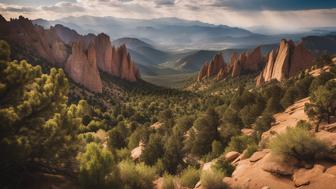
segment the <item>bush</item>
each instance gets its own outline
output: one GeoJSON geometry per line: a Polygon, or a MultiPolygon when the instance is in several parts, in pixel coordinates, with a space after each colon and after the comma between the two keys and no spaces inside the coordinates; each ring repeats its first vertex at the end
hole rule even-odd
{"type": "Polygon", "coordinates": [[[246,149],[246,157],[248,158],[252,156],[258,149],[258,145],[255,143],[251,143],[253,144],[248,145],[246,149]]]}
{"type": "Polygon", "coordinates": [[[114,169],[114,163],[112,155],[108,150],[100,148],[98,144],[94,143],[91,143],[86,146],[84,154],[80,154],[78,158],[80,163],[79,181],[83,188],[108,188],[116,185],[114,181],[115,181],[118,176],[117,175],[116,166],[114,169]]]}
{"type": "Polygon", "coordinates": [[[255,130],[259,132],[259,134],[263,134],[261,133],[264,132],[270,129],[270,128],[272,124],[275,120],[272,114],[266,113],[264,114],[257,119],[256,123],[255,130]]]}
{"type": "Polygon", "coordinates": [[[296,127],[302,128],[308,130],[312,129],[312,125],[306,121],[302,120],[300,120],[299,122],[298,120],[296,127]]]}
{"type": "Polygon", "coordinates": [[[175,188],[175,183],[174,176],[167,174],[166,173],[163,177],[162,189],[175,189],[176,187],[175,188]]]}
{"type": "Polygon", "coordinates": [[[203,188],[208,189],[226,189],[229,187],[222,181],[225,175],[218,171],[212,170],[210,171],[204,171],[201,176],[201,183],[203,188]]]}
{"type": "Polygon", "coordinates": [[[238,136],[232,137],[232,138],[228,146],[225,151],[228,152],[232,151],[236,151],[240,153],[242,153],[248,146],[256,143],[255,139],[254,138],[250,136],[242,135],[243,136],[238,136]]]}
{"type": "Polygon", "coordinates": [[[230,162],[222,158],[219,158],[211,168],[222,173],[226,176],[231,176],[235,168],[234,168],[230,162]]]}
{"type": "Polygon", "coordinates": [[[199,170],[198,170],[193,167],[189,166],[189,167],[182,171],[180,178],[180,182],[182,186],[190,188],[194,188],[194,187],[200,179],[200,174],[199,170]]]}
{"type": "Polygon", "coordinates": [[[155,178],[155,169],[142,163],[136,165],[134,162],[127,160],[128,161],[123,161],[119,163],[120,175],[121,180],[125,187],[125,188],[138,189],[145,189],[152,188],[153,186],[153,181],[155,178]]]}
{"type": "Polygon", "coordinates": [[[299,127],[294,128],[288,128],[285,133],[279,135],[272,140],[270,142],[269,146],[274,154],[280,155],[286,158],[293,158],[307,162],[311,162],[317,159],[322,158],[326,155],[329,151],[325,143],[324,142],[314,137],[307,129],[299,127]]]}

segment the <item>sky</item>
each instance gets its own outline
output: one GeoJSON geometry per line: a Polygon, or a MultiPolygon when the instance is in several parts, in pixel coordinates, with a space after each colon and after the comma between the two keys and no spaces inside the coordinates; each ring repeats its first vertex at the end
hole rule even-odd
{"type": "Polygon", "coordinates": [[[41,18],[51,20],[57,19],[69,16],[79,16],[83,15],[100,16],[109,16],[125,18],[148,19],[166,17],[175,17],[188,20],[196,20],[208,23],[226,25],[245,28],[252,30],[263,30],[271,32],[299,32],[308,28],[321,27],[336,27],[336,0],[60,0],[0,0],[0,13],[7,18],[16,17],[20,15],[33,19],[41,18]]]}

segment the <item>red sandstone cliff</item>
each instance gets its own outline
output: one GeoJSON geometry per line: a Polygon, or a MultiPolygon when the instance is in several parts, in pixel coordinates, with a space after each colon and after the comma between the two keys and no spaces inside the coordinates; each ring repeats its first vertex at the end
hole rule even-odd
{"type": "Polygon", "coordinates": [[[200,81],[206,78],[210,78],[214,76],[216,76],[216,80],[221,80],[225,78],[230,75],[233,77],[237,77],[241,75],[242,73],[255,72],[260,70],[263,65],[263,58],[261,54],[261,49],[262,48],[258,47],[251,51],[242,53],[239,56],[237,53],[233,53],[231,57],[230,62],[229,64],[225,64],[223,57],[219,54],[216,55],[213,60],[209,63],[204,64],[199,73],[198,77],[198,81],[200,81]]]}
{"type": "Polygon", "coordinates": [[[85,45],[83,41],[77,41],[72,43],[72,51],[65,65],[65,69],[66,73],[68,73],[74,81],[81,84],[91,91],[101,93],[102,91],[102,84],[98,69],[97,70],[96,59],[96,51],[93,45],[90,46],[86,51],[85,46],[85,45]]]}
{"type": "Polygon", "coordinates": [[[287,78],[292,76],[312,66],[314,57],[308,50],[304,48],[302,43],[295,45],[293,41],[281,40],[278,51],[273,50],[269,55],[267,63],[263,70],[257,78],[257,86],[258,86],[273,79],[280,81],[287,78]]]}
{"type": "Polygon", "coordinates": [[[140,77],[139,70],[132,60],[125,45],[118,47],[113,47],[110,40],[110,37],[105,34],[100,34],[97,36],[90,34],[84,36],[80,35],[75,31],[60,25],[57,25],[46,30],[39,26],[33,25],[31,21],[21,16],[17,19],[13,19],[6,21],[0,14],[0,32],[2,39],[8,41],[11,45],[18,46],[27,50],[28,52],[44,59],[56,66],[65,68],[65,70],[68,74],[68,76],[76,82],[81,84],[88,89],[95,92],[102,92],[102,85],[98,69],[115,76],[130,81],[137,81],[140,77]]]}

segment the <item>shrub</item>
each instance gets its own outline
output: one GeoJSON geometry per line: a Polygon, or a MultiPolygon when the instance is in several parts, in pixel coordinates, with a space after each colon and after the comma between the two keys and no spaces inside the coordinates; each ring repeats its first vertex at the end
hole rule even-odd
{"type": "Polygon", "coordinates": [[[146,189],[151,188],[153,187],[153,183],[152,183],[155,178],[155,169],[142,163],[136,165],[134,162],[127,160],[128,161],[123,161],[119,163],[120,175],[121,180],[125,187],[125,188],[140,189],[146,189]]]}
{"type": "Polygon", "coordinates": [[[180,181],[181,185],[185,187],[192,188],[195,186],[200,179],[200,174],[199,170],[198,170],[193,167],[189,166],[189,167],[183,170],[180,177],[180,181]]]}
{"type": "Polygon", "coordinates": [[[257,143],[256,142],[254,138],[250,136],[242,135],[243,136],[238,136],[232,137],[230,142],[228,146],[225,151],[227,152],[232,151],[236,151],[242,153],[249,145],[257,143]]]}
{"type": "Polygon", "coordinates": [[[226,189],[229,187],[221,180],[223,179],[225,175],[218,171],[213,170],[209,171],[204,171],[201,176],[201,183],[203,188],[208,189],[226,189]]]}
{"type": "Polygon", "coordinates": [[[261,133],[264,132],[270,129],[271,125],[275,120],[272,114],[266,113],[265,113],[257,119],[256,123],[255,130],[259,132],[259,134],[263,134],[261,133]]]}
{"type": "Polygon", "coordinates": [[[211,168],[222,173],[226,176],[231,176],[235,168],[234,168],[230,162],[222,158],[219,158],[211,168]]]}
{"type": "Polygon", "coordinates": [[[166,173],[163,177],[162,189],[175,189],[175,183],[174,176],[167,174],[166,173]]]}
{"type": "Polygon", "coordinates": [[[312,125],[306,121],[302,120],[300,120],[299,122],[298,120],[296,127],[298,127],[308,130],[312,129],[312,125]]]}
{"type": "Polygon", "coordinates": [[[117,172],[116,171],[117,169],[113,167],[114,163],[112,155],[108,150],[100,148],[97,143],[91,143],[86,146],[84,153],[79,155],[78,160],[79,158],[80,165],[79,180],[83,188],[108,188],[113,186],[113,180],[118,177],[116,176],[117,172]]]}
{"type": "Polygon", "coordinates": [[[292,157],[298,160],[309,162],[313,161],[319,158],[323,158],[329,151],[325,143],[314,137],[307,129],[299,127],[294,128],[288,128],[285,133],[279,135],[269,142],[269,146],[274,154],[280,155],[286,158],[292,157]]]}
{"type": "Polygon", "coordinates": [[[251,143],[253,144],[248,145],[246,149],[246,156],[247,158],[251,157],[254,153],[255,152],[258,150],[258,145],[255,143],[251,143]]]}

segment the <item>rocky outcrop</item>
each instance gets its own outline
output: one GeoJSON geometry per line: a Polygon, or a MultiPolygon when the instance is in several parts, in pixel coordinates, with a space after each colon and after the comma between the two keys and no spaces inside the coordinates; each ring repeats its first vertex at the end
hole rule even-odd
{"type": "MultiPolygon", "coordinates": [[[[139,70],[132,60],[125,45],[118,47],[113,47],[110,40],[110,37],[105,34],[100,34],[97,36],[93,34],[82,36],[75,31],[61,25],[57,25],[49,29],[45,29],[40,26],[34,24],[28,19],[21,16],[17,19],[12,19],[8,22],[0,14],[0,36],[14,47],[19,47],[25,49],[25,53],[39,57],[44,59],[55,66],[64,68],[70,78],[74,81],[82,85],[86,88],[94,92],[102,92],[102,83],[100,78],[98,69],[114,76],[130,81],[137,81],[140,77],[139,70]]],[[[25,58],[26,56],[21,57],[25,58]]]]}
{"type": "Polygon", "coordinates": [[[62,40],[58,36],[54,31],[50,30],[46,30],[39,26],[32,25],[34,24],[28,19],[21,16],[17,19],[11,19],[8,23],[2,16],[0,23],[0,34],[1,38],[13,45],[25,48],[28,52],[43,58],[47,60],[51,63],[55,65],[60,66],[65,62],[68,55],[66,47],[62,40]]]}
{"type": "Polygon", "coordinates": [[[200,81],[206,78],[209,78],[217,75],[218,74],[222,75],[223,77],[228,72],[227,70],[227,66],[222,55],[221,54],[217,54],[211,61],[210,63],[205,63],[201,69],[198,76],[198,81],[200,81]]]}
{"type": "Polygon", "coordinates": [[[295,45],[293,41],[281,40],[278,50],[274,50],[269,53],[267,63],[263,70],[257,78],[257,86],[258,86],[273,79],[280,81],[287,78],[292,76],[312,66],[314,57],[303,45],[302,43],[295,45]]]}
{"type": "Polygon", "coordinates": [[[123,45],[119,47],[113,47],[111,43],[110,39],[108,35],[101,33],[103,34],[99,34],[95,40],[95,43],[97,51],[97,64],[100,69],[105,72],[129,81],[137,81],[139,78],[139,71],[131,59],[130,55],[127,50],[127,46],[123,45]]]}
{"type": "Polygon", "coordinates": [[[263,64],[263,58],[261,53],[261,49],[262,48],[258,47],[253,50],[249,52],[244,52],[239,55],[235,52],[234,52],[231,57],[229,65],[225,63],[223,58],[222,55],[218,54],[215,56],[213,60],[209,63],[205,63],[201,69],[198,76],[198,81],[201,81],[206,78],[210,78],[214,76],[215,76],[216,80],[221,80],[231,75],[233,77],[237,77],[244,73],[254,72],[259,71],[263,64]]]}
{"type": "Polygon", "coordinates": [[[91,91],[99,93],[103,92],[102,91],[102,84],[100,76],[97,68],[96,61],[96,51],[93,45],[93,43],[86,51],[84,41],[77,41],[72,44],[72,50],[71,54],[68,59],[65,66],[65,70],[74,81],[80,84],[81,84],[91,91]]]}

